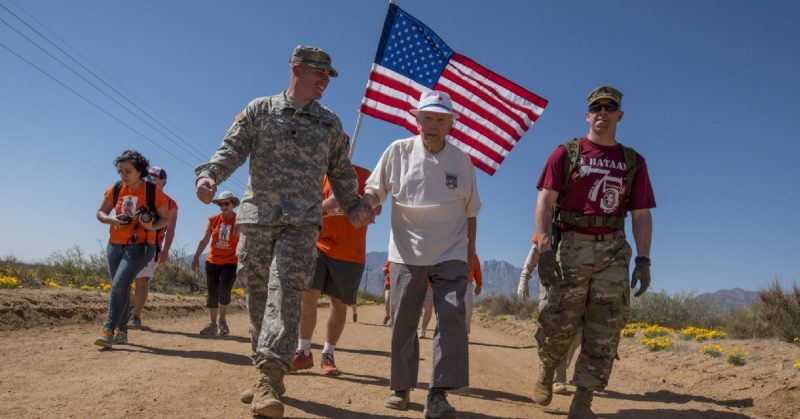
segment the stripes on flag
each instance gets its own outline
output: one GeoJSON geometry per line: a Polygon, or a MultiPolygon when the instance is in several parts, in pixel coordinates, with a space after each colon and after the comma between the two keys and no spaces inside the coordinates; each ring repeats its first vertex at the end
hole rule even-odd
{"type": "Polygon", "coordinates": [[[495,73],[467,57],[453,51],[427,26],[395,5],[390,4],[379,47],[360,109],[362,113],[402,126],[417,135],[416,119],[409,111],[417,107],[419,97],[424,91],[437,90],[446,92],[451,96],[454,111],[459,114],[448,138],[450,142],[469,154],[474,165],[492,176],[510,151],[539,117],[547,105],[548,101],[495,73]]]}

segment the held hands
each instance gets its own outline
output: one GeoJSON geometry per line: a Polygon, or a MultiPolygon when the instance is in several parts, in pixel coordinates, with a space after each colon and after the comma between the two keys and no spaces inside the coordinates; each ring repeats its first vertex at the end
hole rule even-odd
{"type": "Polygon", "coordinates": [[[540,281],[542,285],[547,286],[553,285],[560,281],[559,267],[556,258],[556,253],[553,249],[541,252],[539,260],[539,271],[540,281]]]}
{"type": "Polygon", "coordinates": [[[199,200],[205,204],[210,204],[217,190],[217,186],[214,180],[207,178],[200,178],[196,183],[196,194],[199,200]]]}
{"type": "Polygon", "coordinates": [[[650,258],[640,256],[635,258],[635,266],[631,280],[631,289],[634,289],[638,282],[640,285],[638,290],[634,295],[638,297],[645,293],[649,286],[651,281],[650,268],[650,258]]]}
{"type": "Polygon", "coordinates": [[[373,223],[375,219],[375,214],[369,200],[365,196],[348,214],[352,225],[357,228],[373,223]]]}

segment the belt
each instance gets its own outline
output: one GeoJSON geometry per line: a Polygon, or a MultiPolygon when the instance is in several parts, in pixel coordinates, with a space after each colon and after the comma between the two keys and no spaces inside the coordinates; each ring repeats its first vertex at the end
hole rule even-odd
{"type": "Polygon", "coordinates": [[[586,234],[573,231],[565,231],[561,232],[562,240],[567,239],[575,240],[580,241],[612,241],[617,238],[625,238],[624,230],[617,230],[611,233],[597,234],[586,234]]]}

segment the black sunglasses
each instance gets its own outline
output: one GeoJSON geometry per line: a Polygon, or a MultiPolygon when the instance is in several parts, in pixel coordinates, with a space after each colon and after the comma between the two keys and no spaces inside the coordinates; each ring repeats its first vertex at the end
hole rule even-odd
{"type": "Polygon", "coordinates": [[[603,109],[609,112],[615,112],[619,110],[619,104],[612,102],[607,103],[597,103],[590,105],[588,109],[590,113],[595,113],[599,112],[603,109]]]}
{"type": "Polygon", "coordinates": [[[232,202],[228,201],[222,201],[217,204],[221,207],[225,206],[229,206],[232,205],[232,202]]]}

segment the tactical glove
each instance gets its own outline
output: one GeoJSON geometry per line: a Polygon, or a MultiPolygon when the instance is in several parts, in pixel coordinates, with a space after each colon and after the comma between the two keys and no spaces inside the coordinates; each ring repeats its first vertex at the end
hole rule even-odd
{"type": "Polygon", "coordinates": [[[558,282],[560,277],[558,264],[556,258],[556,253],[553,249],[540,253],[539,262],[539,275],[541,284],[545,286],[550,286],[558,282]]]}
{"type": "Polygon", "coordinates": [[[631,280],[631,289],[634,289],[639,282],[640,286],[638,290],[634,295],[638,297],[644,293],[649,287],[651,279],[650,270],[650,258],[640,256],[635,258],[635,266],[631,280]]]}

